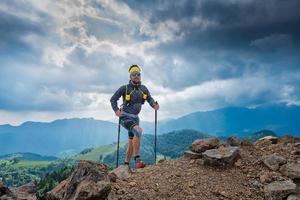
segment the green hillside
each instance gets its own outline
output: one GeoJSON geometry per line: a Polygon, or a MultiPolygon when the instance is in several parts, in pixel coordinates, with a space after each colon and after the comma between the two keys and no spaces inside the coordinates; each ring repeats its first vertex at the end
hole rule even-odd
{"type": "MultiPolygon", "coordinates": [[[[188,150],[192,142],[197,139],[211,137],[207,134],[195,130],[189,129],[184,129],[182,130],[174,131],[161,135],[157,135],[157,160],[164,158],[169,159],[173,159],[177,158],[181,156],[185,150],[188,150]]],[[[142,138],[141,145],[140,153],[143,160],[148,164],[154,164],[154,135],[145,134],[142,138]]],[[[114,152],[104,157],[103,162],[109,165],[114,166],[116,159],[116,152],[114,152]]],[[[122,148],[120,148],[119,163],[123,163],[125,154],[126,154],[127,144],[122,148]]],[[[133,163],[133,158],[132,161],[133,163]]]]}
{"type": "MultiPolygon", "coordinates": [[[[107,145],[95,148],[89,148],[84,150],[78,154],[74,156],[71,157],[71,159],[80,160],[89,160],[99,162],[103,162],[104,157],[111,154],[115,152],[117,148],[117,143],[113,143],[115,144],[107,145]]],[[[126,146],[127,142],[123,141],[124,142],[120,142],[120,148],[124,148],[126,146]]]]}
{"type": "Polygon", "coordinates": [[[20,153],[15,153],[3,155],[0,156],[0,160],[11,160],[16,159],[20,160],[33,161],[51,161],[59,159],[57,158],[59,157],[51,156],[43,156],[38,154],[26,152],[25,153],[19,152],[20,153]]]}

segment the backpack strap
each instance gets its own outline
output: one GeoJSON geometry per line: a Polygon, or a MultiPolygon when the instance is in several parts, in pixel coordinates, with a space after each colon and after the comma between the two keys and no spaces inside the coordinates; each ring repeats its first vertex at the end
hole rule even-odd
{"type": "MultiPolygon", "coordinates": [[[[131,100],[131,95],[134,90],[132,90],[129,94],[128,88],[128,84],[126,85],[125,96],[125,102],[127,106],[130,102],[131,100]]],[[[147,100],[148,95],[147,94],[143,92],[143,91],[139,86],[138,90],[142,93],[142,99],[143,97],[142,104],[144,104],[145,100],[147,100]]]]}
{"type": "Polygon", "coordinates": [[[141,88],[139,88],[139,91],[141,91],[143,96],[143,100],[142,103],[143,105],[148,96],[146,93],[145,94],[141,88]]]}

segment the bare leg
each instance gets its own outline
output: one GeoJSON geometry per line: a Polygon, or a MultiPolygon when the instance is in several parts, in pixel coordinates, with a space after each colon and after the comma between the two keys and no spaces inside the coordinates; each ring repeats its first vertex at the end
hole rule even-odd
{"type": "Polygon", "coordinates": [[[133,152],[133,139],[129,139],[128,142],[128,146],[126,155],[125,162],[128,162],[129,163],[131,159],[133,152]]]}
{"type": "Polygon", "coordinates": [[[137,125],[133,127],[137,132],[138,132],[139,136],[138,138],[135,134],[133,140],[133,144],[135,156],[139,155],[140,141],[142,134],[142,129],[137,125]]]}

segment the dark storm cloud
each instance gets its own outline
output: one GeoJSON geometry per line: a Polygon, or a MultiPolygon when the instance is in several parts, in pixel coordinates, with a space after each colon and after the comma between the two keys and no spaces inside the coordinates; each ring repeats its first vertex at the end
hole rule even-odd
{"type": "Polygon", "coordinates": [[[156,23],[168,20],[173,20],[179,23],[180,31],[186,34],[184,45],[193,47],[196,49],[238,49],[240,48],[245,49],[249,48],[249,44],[254,40],[266,37],[275,33],[289,35],[293,39],[295,44],[299,45],[300,25],[300,1],[296,0],[289,0],[285,1],[277,0],[270,0],[262,1],[258,0],[244,1],[212,1],[208,0],[196,1],[148,1],[144,5],[131,0],[126,1],[131,7],[142,15],[150,15],[151,23],[156,23]],[[196,24],[192,21],[198,18],[200,21],[213,23],[214,25],[204,28],[202,23],[196,24]]]}
{"type": "MultiPolygon", "coordinates": [[[[222,79],[240,77],[247,74],[256,74],[260,73],[271,74],[278,74],[278,76],[287,71],[291,72],[298,69],[300,61],[298,54],[300,51],[300,1],[294,0],[280,1],[282,0],[273,0],[261,1],[257,0],[239,1],[216,1],[204,0],[200,1],[154,1],[147,1],[147,3],[142,5],[134,1],[126,1],[131,7],[142,15],[149,15],[152,24],[163,22],[169,20],[177,21],[179,28],[178,34],[185,34],[182,39],[160,45],[155,51],[159,54],[171,58],[175,56],[181,57],[190,68],[188,73],[189,79],[184,82],[185,72],[178,80],[171,83],[172,87],[184,87],[195,84],[199,84],[206,81],[217,79],[222,79]]],[[[169,66],[171,67],[173,63],[170,61],[169,66]]]]}
{"type": "Polygon", "coordinates": [[[35,51],[31,44],[30,44],[25,41],[25,37],[30,34],[33,34],[42,36],[46,34],[45,30],[41,24],[27,20],[12,14],[1,12],[0,10],[0,56],[2,60],[2,64],[7,59],[18,57],[24,57],[28,56],[33,59],[33,54],[40,55],[40,52],[35,51]]]}

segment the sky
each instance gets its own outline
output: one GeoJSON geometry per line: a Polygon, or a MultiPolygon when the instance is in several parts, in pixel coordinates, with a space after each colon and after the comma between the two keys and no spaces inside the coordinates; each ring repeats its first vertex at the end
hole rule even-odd
{"type": "MultiPolygon", "coordinates": [[[[10,124],[17,125],[27,121],[50,121],[61,118],[88,117],[104,120],[117,121],[110,105],[110,98],[117,89],[128,82],[128,69],[131,64],[138,64],[142,69],[142,83],[147,86],[151,94],[160,104],[159,119],[176,118],[193,112],[211,110],[231,106],[254,107],[267,104],[282,103],[289,105],[300,105],[300,0],[294,0],[218,0],[171,0],[167,1],[157,0],[127,0],[0,0],[0,124],[10,124]]],[[[141,120],[154,121],[154,111],[150,106],[145,104],[141,113],[141,120]]]]}

